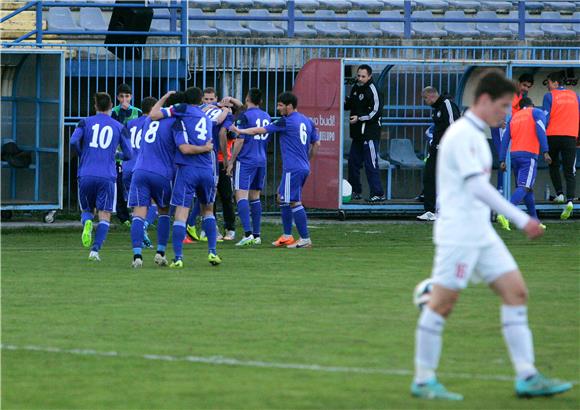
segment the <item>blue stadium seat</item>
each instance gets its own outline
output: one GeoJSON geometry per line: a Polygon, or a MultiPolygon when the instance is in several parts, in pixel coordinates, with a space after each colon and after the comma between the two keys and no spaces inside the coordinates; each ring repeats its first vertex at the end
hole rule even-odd
{"type": "Polygon", "coordinates": [[[497,22],[485,23],[481,22],[476,24],[476,28],[482,33],[480,34],[490,37],[511,37],[515,34],[510,30],[509,30],[505,24],[503,24],[494,11],[479,11],[477,14],[477,18],[493,19],[497,19],[497,22]]]}
{"type": "Polygon", "coordinates": [[[215,26],[218,31],[219,35],[238,37],[249,36],[251,35],[251,31],[241,26],[240,21],[236,20],[238,16],[234,10],[230,9],[218,9],[215,14],[218,16],[227,16],[233,19],[231,20],[215,20],[215,26]]]}
{"type": "MultiPolygon", "coordinates": [[[[202,20],[189,20],[189,24],[188,29],[189,33],[194,36],[213,36],[217,35],[217,29],[210,27],[206,19],[202,20]]],[[[202,10],[198,8],[194,8],[189,10],[189,16],[205,16],[202,10]]]]}
{"type": "MultiPolygon", "coordinates": [[[[272,21],[262,21],[249,21],[248,27],[254,35],[269,37],[280,37],[284,35],[284,30],[275,26],[272,21]]],[[[269,11],[264,9],[257,9],[255,10],[250,10],[249,16],[260,17],[270,17],[269,11]]]]}
{"type": "Polygon", "coordinates": [[[390,139],[389,156],[390,162],[403,168],[423,168],[426,164],[417,157],[414,150],[412,141],[409,139],[390,139]]]}
{"type": "Polygon", "coordinates": [[[254,0],[254,7],[257,8],[265,8],[270,10],[268,11],[277,10],[282,10],[286,8],[286,4],[285,0],[254,0]]]}
{"type": "Polygon", "coordinates": [[[351,3],[353,8],[356,8],[363,9],[375,12],[379,12],[383,9],[384,5],[383,5],[382,1],[376,0],[350,0],[351,3]]]}
{"type": "Polygon", "coordinates": [[[82,28],[87,30],[94,31],[108,31],[108,24],[105,20],[101,10],[98,8],[84,7],[80,9],[80,16],[79,21],[82,28]]]}
{"type": "Polygon", "coordinates": [[[170,31],[170,20],[167,18],[162,19],[158,17],[170,17],[170,13],[169,9],[160,9],[156,8],[152,10],[154,11],[153,19],[151,23],[150,31],[163,32],[170,31]]]}
{"type": "Polygon", "coordinates": [[[80,27],[76,23],[73,18],[71,10],[67,7],[51,7],[48,12],[47,21],[49,31],[50,30],[80,30],[80,27]]]}
{"type": "Polygon", "coordinates": [[[511,2],[507,1],[482,1],[481,8],[485,10],[510,10],[515,9],[513,4],[511,2]]]}
{"type": "MultiPolygon", "coordinates": [[[[347,23],[347,28],[352,35],[360,37],[378,37],[382,36],[382,32],[379,30],[373,27],[372,23],[368,22],[356,22],[352,21],[347,23]]],[[[347,13],[347,17],[360,18],[368,18],[369,16],[366,10],[351,10],[347,13]]]]}
{"type": "MultiPolygon", "coordinates": [[[[299,37],[303,37],[308,38],[317,36],[317,31],[313,29],[304,21],[295,21],[294,32],[295,36],[299,37]]],[[[287,34],[287,22],[281,22],[280,26],[287,34]]],[[[303,13],[299,10],[295,10],[295,17],[303,16],[303,13]]],[[[282,16],[288,16],[287,10],[282,11],[282,16]]]]}
{"type": "Polygon", "coordinates": [[[214,11],[219,8],[220,8],[221,4],[221,0],[189,0],[188,3],[189,7],[193,9],[196,8],[201,9],[205,11],[214,11]]]}
{"type": "MultiPolygon", "coordinates": [[[[572,30],[576,32],[578,34],[580,34],[580,23],[573,23],[572,26],[572,30]]],[[[580,19],[580,12],[576,12],[573,14],[573,18],[576,19],[580,19]]]]}
{"type": "Polygon", "coordinates": [[[446,9],[448,6],[448,2],[445,0],[415,0],[416,6],[416,7],[428,9],[446,9]]]}
{"type": "Polygon", "coordinates": [[[352,5],[350,1],[344,0],[319,0],[320,7],[323,8],[330,10],[341,11],[345,11],[350,9],[352,5]]]}
{"type": "MultiPolygon", "coordinates": [[[[468,23],[460,22],[449,22],[444,24],[444,28],[448,33],[449,36],[470,37],[479,37],[480,35],[479,31],[474,28],[472,24],[468,23]]],[[[454,10],[445,12],[445,18],[466,18],[465,13],[461,10],[454,10]]]]}
{"type": "Polygon", "coordinates": [[[317,0],[295,0],[295,8],[304,11],[314,11],[318,9],[319,7],[319,1],[317,0]]]}
{"type": "MultiPolygon", "coordinates": [[[[404,10],[404,0],[382,0],[382,2],[385,8],[392,8],[404,10]]],[[[416,4],[415,1],[411,1],[411,6],[415,8],[416,4]]]]}
{"type": "MultiPolygon", "coordinates": [[[[317,21],[314,25],[314,29],[320,34],[327,36],[333,37],[348,36],[350,31],[341,28],[339,22],[321,21],[317,21]]],[[[335,17],[334,11],[330,10],[317,10],[315,13],[315,17],[335,17]]]]}
{"type": "MultiPolygon", "coordinates": [[[[404,22],[381,22],[379,26],[380,29],[385,36],[401,38],[404,37],[404,22]]],[[[400,11],[394,10],[388,10],[380,12],[380,17],[387,18],[400,18],[404,16],[400,11]]]]}
{"type": "MultiPolygon", "coordinates": [[[[436,23],[432,22],[416,22],[412,24],[412,28],[416,35],[416,36],[423,37],[431,38],[446,37],[448,32],[439,28],[436,23]]],[[[433,18],[433,15],[431,11],[426,10],[424,11],[416,11],[412,13],[412,17],[423,18],[433,18]]]]}
{"type": "Polygon", "coordinates": [[[526,1],[525,4],[525,9],[528,10],[541,10],[545,7],[544,6],[543,2],[539,1],[526,1]]]}
{"type": "Polygon", "coordinates": [[[544,1],[544,8],[547,9],[562,11],[574,11],[576,7],[574,3],[569,1],[544,1]]]}
{"type": "MultiPolygon", "coordinates": [[[[544,36],[544,32],[541,28],[539,23],[527,22],[525,28],[525,32],[526,38],[538,38],[544,36]]],[[[508,27],[510,31],[517,35],[519,31],[518,23],[510,23],[508,27]]],[[[519,15],[517,11],[512,11],[508,14],[510,18],[515,18],[517,19],[519,15]]],[[[526,11],[526,19],[530,18],[532,16],[526,11]]]]}
{"type": "Polygon", "coordinates": [[[565,24],[565,20],[561,19],[560,13],[556,11],[544,11],[540,14],[542,18],[559,19],[562,21],[561,22],[553,23],[542,23],[541,28],[546,34],[554,37],[563,38],[576,37],[576,33],[570,29],[568,24],[565,24]]]}
{"type": "Polygon", "coordinates": [[[254,1],[252,0],[221,0],[221,7],[223,7],[227,9],[229,9],[229,8],[238,10],[243,9],[248,10],[253,8],[254,6],[254,1]]]}
{"type": "Polygon", "coordinates": [[[466,9],[475,10],[479,10],[480,8],[480,3],[479,1],[471,0],[449,0],[449,7],[451,8],[464,10],[466,9]]]}

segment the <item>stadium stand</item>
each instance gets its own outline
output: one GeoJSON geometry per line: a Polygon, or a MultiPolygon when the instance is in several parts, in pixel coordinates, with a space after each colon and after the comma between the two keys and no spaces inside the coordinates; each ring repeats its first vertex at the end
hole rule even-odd
{"type": "Polygon", "coordinates": [[[390,140],[390,144],[388,153],[390,162],[402,168],[408,169],[417,168],[423,168],[426,164],[416,156],[414,149],[412,140],[406,139],[395,138],[390,140]]]}
{"type": "MultiPolygon", "coordinates": [[[[339,22],[323,21],[317,21],[314,25],[314,29],[320,34],[331,37],[335,37],[346,36],[350,35],[349,31],[340,27],[339,22]]],[[[315,13],[315,17],[335,17],[335,12],[332,10],[317,10],[315,13]]]]}
{"type": "Polygon", "coordinates": [[[512,2],[506,1],[482,1],[481,4],[481,8],[485,10],[510,10],[513,6],[512,2]]]}
{"type": "MultiPolygon", "coordinates": [[[[541,28],[547,35],[559,38],[572,38],[576,37],[576,32],[570,29],[570,25],[565,23],[565,19],[560,23],[542,23],[541,28]]],[[[559,13],[555,11],[544,11],[540,14],[542,18],[561,18],[559,13]]]]}
{"type": "Polygon", "coordinates": [[[447,8],[449,5],[447,1],[443,0],[415,0],[416,6],[420,8],[431,9],[439,9],[443,10],[447,8]]]}
{"type": "MultiPolygon", "coordinates": [[[[379,37],[383,34],[381,30],[377,29],[365,22],[356,22],[352,21],[347,23],[347,28],[351,35],[354,35],[360,37],[379,37]]],[[[347,14],[348,17],[357,18],[365,18],[369,16],[366,10],[350,10],[347,14]]]]}
{"type": "MultiPolygon", "coordinates": [[[[317,31],[311,28],[306,22],[302,21],[296,21],[294,28],[294,33],[296,37],[301,37],[305,38],[314,37],[317,35],[317,31]]],[[[287,28],[288,22],[281,22],[280,26],[287,34],[287,28]]],[[[303,13],[299,10],[295,10],[295,16],[303,16],[303,13]]],[[[287,16],[287,10],[283,10],[282,16],[287,16]]]]}
{"type": "Polygon", "coordinates": [[[318,9],[320,5],[318,0],[296,0],[295,3],[296,7],[298,10],[307,11],[314,11],[318,9]]]}
{"type": "Polygon", "coordinates": [[[353,8],[355,8],[364,9],[372,12],[376,12],[380,11],[383,7],[383,3],[381,1],[377,0],[350,0],[351,4],[353,8]]]}
{"type": "Polygon", "coordinates": [[[163,32],[170,31],[170,23],[169,19],[170,15],[170,11],[167,9],[154,9],[154,17],[151,24],[151,31],[163,32]]]}
{"type": "Polygon", "coordinates": [[[476,29],[480,32],[482,36],[486,36],[495,38],[500,37],[513,37],[515,33],[508,29],[507,24],[501,23],[501,20],[497,16],[495,12],[491,11],[480,11],[476,14],[478,18],[491,19],[496,18],[498,22],[481,22],[476,24],[476,29]]]}
{"type": "MultiPolygon", "coordinates": [[[[418,37],[435,38],[447,37],[447,31],[440,29],[436,23],[432,22],[422,22],[420,23],[414,23],[412,26],[415,33],[418,37]]],[[[432,12],[428,10],[420,10],[412,13],[412,17],[423,18],[433,18],[432,12]]]]}
{"type": "Polygon", "coordinates": [[[106,31],[108,28],[108,23],[106,22],[102,12],[99,8],[92,8],[84,7],[80,9],[79,21],[81,28],[90,31],[106,31]]]}
{"type": "Polygon", "coordinates": [[[545,6],[550,9],[555,10],[569,11],[573,11],[577,8],[573,2],[563,1],[546,1],[548,2],[544,2],[545,6]]]}
{"type": "MultiPolygon", "coordinates": [[[[449,23],[445,23],[444,28],[447,32],[449,36],[454,36],[463,38],[468,37],[475,38],[480,36],[480,32],[474,28],[474,24],[460,22],[456,22],[452,23],[448,22],[449,23]]],[[[445,18],[466,18],[464,11],[454,10],[452,11],[445,11],[445,18]]]]}
{"type": "MultiPolygon", "coordinates": [[[[378,25],[380,29],[385,36],[392,37],[396,37],[400,38],[404,36],[404,22],[382,22],[378,25]]],[[[385,18],[398,18],[402,17],[401,12],[394,10],[386,10],[380,12],[380,17],[385,18]]]]}
{"type": "Polygon", "coordinates": [[[195,8],[201,9],[205,11],[214,11],[220,7],[221,5],[221,0],[191,0],[187,3],[191,9],[197,9],[195,8]]]}
{"type": "MultiPolygon", "coordinates": [[[[197,36],[217,36],[217,29],[209,26],[207,20],[190,20],[189,23],[188,28],[190,35],[197,36]]],[[[198,8],[189,9],[190,16],[205,16],[202,10],[198,8]]]]}
{"type": "Polygon", "coordinates": [[[350,1],[342,0],[319,0],[319,4],[320,8],[324,8],[330,10],[339,11],[343,11],[343,12],[348,10],[352,7],[352,3],[350,1]]]}
{"type": "MultiPolygon", "coordinates": [[[[265,21],[253,21],[249,22],[248,27],[251,31],[253,35],[263,36],[270,37],[280,37],[284,35],[284,30],[277,27],[270,21],[265,21]]],[[[263,17],[269,17],[270,15],[269,11],[264,9],[258,9],[256,10],[251,10],[249,14],[250,16],[263,17]]]]}
{"type": "Polygon", "coordinates": [[[449,8],[452,8],[464,10],[479,10],[481,6],[479,1],[461,0],[449,0],[449,8]]]}
{"type": "Polygon", "coordinates": [[[218,16],[227,16],[231,18],[231,20],[223,20],[215,21],[215,26],[218,31],[220,35],[238,37],[249,36],[251,33],[249,29],[244,28],[236,18],[237,14],[235,10],[231,9],[218,9],[215,14],[218,16]]]}
{"type": "Polygon", "coordinates": [[[79,30],[81,29],[77,24],[74,19],[71,10],[67,7],[51,7],[48,12],[47,20],[48,22],[48,30],[79,30]]]}
{"type": "Polygon", "coordinates": [[[253,8],[254,6],[254,1],[252,0],[222,0],[221,5],[224,8],[229,8],[237,10],[249,10],[253,8]]]}
{"type": "MultiPolygon", "coordinates": [[[[578,34],[580,34],[580,23],[573,23],[572,26],[572,30],[576,32],[578,34]]],[[[580,12],[576,12],[573,14],[573,18],[578,19],[580,19],[580,12]]]]}

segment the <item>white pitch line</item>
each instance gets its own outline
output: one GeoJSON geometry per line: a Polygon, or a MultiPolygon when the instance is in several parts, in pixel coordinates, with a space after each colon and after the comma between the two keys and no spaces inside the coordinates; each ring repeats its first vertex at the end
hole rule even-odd
{"type": "MultiPolygon", "coordinates": [[[[103,357],[114,357],[172,362],[184,362],[231,366],[266,368],[298,370],[333,373],[377,374],[382,375],[411,377],[414,371],[406,369],[388,369],[335,366],[312,364],[282,363],[253,360],[242,360],[218,356],[182,356],[147,354],[142,355],[124,354],[113,351],[103,352],[90,349],[66,349],[28,345],[24,346],[19,346],[7,344],[0,344],[0,350],[27,351],[103,357]]],[[[513,376],[499,375],[490,375],[463,373],[445,373],[439,373],[440,376],[450,378],[501,381],[513,381],[513,376]]],[[[573,381],[572,384],[578,384],[578,381],[573,381]]]]}

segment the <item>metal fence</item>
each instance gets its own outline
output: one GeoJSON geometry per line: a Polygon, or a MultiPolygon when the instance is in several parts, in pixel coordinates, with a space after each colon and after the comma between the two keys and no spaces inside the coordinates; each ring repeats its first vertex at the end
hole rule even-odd
{"type": "MultiPolygon", "coordinates": [[[[258,87],[263,90],[265,97],[264,109],[275,117],[275,99],[280,92],[292,88],[294,80],[303,65],[312,58],[325,58],[438,59],[448,61],[481,60],[531,61],[537,64],[543,61],[580,61],[580,47],[474,47],[362,46],[312,46],[308,45],[262,46],[221,44],[161,45],[140,45],[142,59],[118,58],[100,44],[72,45],[57,45],[47,44],[42,47],[61,49],[65,55],[65,130],[64,207],[69,210],[76,210],[76,161],[68,149],[68,140],[79,120],[92,113],[91,95],[97,91],[104,91],[114,95],[117,85],[126,81],[133,89],[134,104],[139,106],[141,99],[150,95],[159,97],[171,89],[184,89],[190,86],[215,87],[220,97],[230,95],[241,99],[249,87],[258,87]]],[[[452,94],[456,92],[462,73],[415,67],[411,70],[394,70],[389,75],[384,92],[386,97],[383,118],[384,129],[393,135],[405,135],[413,140],[419,156],[424,149],[423,132],[430,122],[430,109],[421,102],[420,91],[425,80],[452,94]]],[[[267,210],[275,209],[274,196],[279,174],[280,163],[278,141],[274,138],[269,148],[269,163],[264,205],[267,210]]],[[[122,48],[132,45],[118,45],[122,48]]]]}

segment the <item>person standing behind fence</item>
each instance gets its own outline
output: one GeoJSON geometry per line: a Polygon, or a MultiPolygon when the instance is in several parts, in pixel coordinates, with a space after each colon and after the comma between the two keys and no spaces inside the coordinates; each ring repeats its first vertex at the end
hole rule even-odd
{"type": "Polygon", "coordinates": [[[460,116],[460,111],[456,104],[446,95],[440,95],[437,89],[431,86],[423,88],[422,97],[426,104],[432,107],[432,119],[434,124],[433,133],[433,139],[430,145],[428,157],[426,163],[423,177],[424,191],[424,207],[425,213],[416,218],[423,221],[434,221],[436,218],[436,179],[435,181],[436,171],[437,155],[441,139],[450,124],[454,123],[460,116]]]}
{"type": "Polygon", "coordinates": [[[350,110],[350,137],[352,141],[348,163],[348,181],[353,188],[352,199],[362,199],[362,188],[360,180],[360,170],[364,164],[370,191],[369,202],[373,203],[380,202],[385,200],[378,167],[378,152],[381,127],[382,101],[380,94],[372,79],[372,68],[364,63],[357,69],[357,83],[352,87],[351,91],[344,104],[344,110],[350,110]]]}
{"type": "Polygon", "coordinates": [[[576,142],[579,135],[580,109],[580,98],[574,91],[564,89],[564,72],[553,72],[548,75],[548,88],[549,92],[545,94],[543,101],[543,107],[547,122],[546,133],[548,137],[549,152],[552,162],[549,167],[550,175],[556,194],[555,202],[562,203],[567,202],[561,215],[561,219],[567,219],[571,216],[573,209],[573,202],[575,195],[575,182],[576,142]],[[560,164],[562,164],[566,183],[566,189],[567,199],[564,198],[560,171],[560,164]]]}

